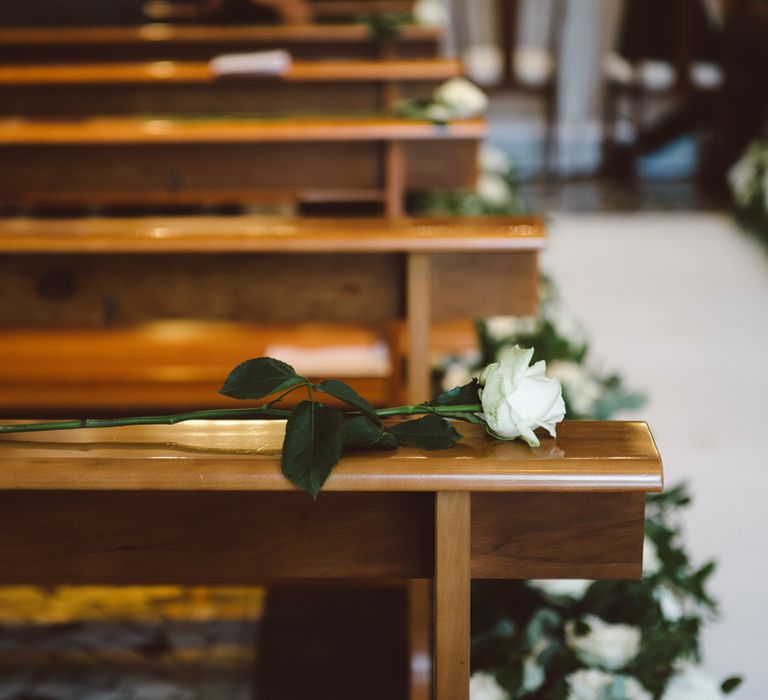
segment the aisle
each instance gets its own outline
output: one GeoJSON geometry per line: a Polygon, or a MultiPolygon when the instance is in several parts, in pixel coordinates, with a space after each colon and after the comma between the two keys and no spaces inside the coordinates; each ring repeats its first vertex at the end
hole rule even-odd
{"type": "Polygon", "coordinates": [[[684,521],[695,559],[718,558],[720,562],[712,588],[722,604],[722,618],[704,637],[705,667],[718,678],[739,671],[748,679],[739,697],[748,700],[768,697],[768,670],[764,662],[764,626],[768,621],[765,587],[768,570],[761,534],[768,530],[768,510],[764,502],[768,479],[764,419],[768,388],[768,256],[754,241],[738,232],[726,215],[661,213],[630,215],[552,215],[551,240],[543,261],[544,269],[552,274],[571,310],[589,328],[597,357],[623,372],[630,385],[647,391],[652,401],[637,413],[650,422],[664,458],[668,486],[688,478],[695,500],[684,521]]]}

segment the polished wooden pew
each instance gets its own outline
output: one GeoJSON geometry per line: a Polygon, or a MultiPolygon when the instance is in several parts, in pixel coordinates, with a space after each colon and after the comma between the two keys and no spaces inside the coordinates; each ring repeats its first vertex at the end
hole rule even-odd
{"type": "Polygon", "coordinates": [[[438,83],[462,74],[461,64],[455,59],[416,59],[320,61],[296,61],[285,74],[277,76],[246,75],[218,77],[206,62],[169,62],[33,65],[0,66],[0,116],[22,116],[39,119],[81,118],[94,115],[165,114],[226,114],[283,115],[290,113],[375,113],[388,111],[398,99],[427,99],[438,83]]]}
{"type": "Polygon", "coordinates": [[[402,215],[407,190],[472,187],[477,175],[477,148],[487,129],[483,119],[458,120],[445,124],[385,117],[335,118],[234,119],[230,118],[146,119],[113,117],[72,121],[0,120],[0,205],[31,206],[115,204],[143,205],[160,204],[245,204],[267,200],[298,201],[380,201],[387,215],[402,215]]]}
{"type": "Polygon", "coordinates": [[[49,388],[57,383],[67,387],[69,405],[117,408],[204,405],[216,400],[215,392],[234,361],[258,355],[255,325],[338,324],[388,329],[394,321],[407,324],[408,399],[425,401],[429,393],[429,328],[433,322],[508,313],[533,314],[537,306],[537,257],[545,239],[543,224],[537,218],[361,219],[274,219],[255,217],[190,217],[182,218],[53,220],[20,218],[0,220],[0,400],[0,411],[41,411],[65,408],[49,388]],[[194,319],[198,324],[170,327],[168,319],[194,319]],[[110,391],[110,387],[132,387],[128,392],[110,391]],[[222,328],[221,319],[237,324],[222,328]]]}
{"type": "Polygon", "coordinates": [[[356,19],[362,16],[373,14],[396,15],[402,16],[410,14],[413,10],[414,0],[310,0],[310,9],[314,17],[321,21],[347,19],[356,19]]]}
{"type": "Polygon", "coordinates": [[[381,42],[374,40],[368,27],[361,24],[313,24],[294,26],[181,26],[166,24],[149,24],[137,27],[32,28],[0,28],[0,64],[59,63],[96,63],[122,61],[186,60],[207,61],[222,53],[285,49],[296,59],[363,58],[395,57],[424,58],[438,56],[442,32],[435,28],[410,25],[401,27],[393,41],[381,42]]]}
{"type": "MultiPolygon", "coordinates": [[[[644,423],[573,421],[560,424],[556,440],[545,436],[539,449],[491,439],[480,426],[460,424],[464,439],[450,450],[426,452],[415,449],[345,455],[316,501],[295,490],[280,473],[280,447],[285,426],[280,422],[232,421],[0,436],[0,584],[55,586],[59,584],[149,584],[240,585],[308,580],[379,580],[434,582],[433,647],[419,647],[411,636],[411,656],[421,652],[418,681],[410,697],[430,697],[430,662],[435,660],[434,695],[438,700],[469,700],[470,583],[472,578],[637,578],[641,576],[645,494],[662,488],[662,464],[649,429],[644,423]]],[[[332,679],[306,672],[284,676],[281,698],[308,697],[295,692],[297,684],[310,679],[317,697],[334,697],[332,679]]],[[[371,638],[354,642],[375,647],[375,629],[371,638]]],[[[289,669],[293,644],[284,647],[289,669]]],[[[408,650],[403,648],[401,664],[407,665],[408,650]]]]}

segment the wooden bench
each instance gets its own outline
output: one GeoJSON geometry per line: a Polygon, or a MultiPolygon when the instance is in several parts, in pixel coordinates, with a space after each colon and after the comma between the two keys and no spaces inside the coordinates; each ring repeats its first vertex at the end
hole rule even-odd
{"type": "Polygon", "coordinates": [[[461,64],[455,59],[417,59],[322,61],[298,61],[282,76],[237,76],[217,77],[207,63],[161,61],[142,63],[69,64],[0,66],[0,115],[55,119],[85,117],[93,115],[166,114],[233,114],[276,115],[301,112],[360,113],[368,114],[388,111],[397,99],[428,99],[436,84],[462,74],[461,64]]]}
{"type": "MultiPolygon", "coordinates": [[[[474,578],[637,578],[641,576],[645,494],[662,488],[662,465],[648,427],[643,423],[577,421],[560,424],[557,439],[544,438],[540,448],[490,439],[480,426],[461,424],[464,439],[448,451],[424,452],[415,449],[345,455],[316,501],[294,490],[280,473],[279,456],[284,424],[229,421],[223,424],[205,423],[0,436],[0,584],[55,586],[59,584],[139,584],[248,585],[272,581],[385,579],[434,582],[434,647],[425,642],[418,615],[411,630],[410,656],[415,660],[411,697],[430,697],[430,660],[435,660],[435,699],[469,700],[470,579],[474,578]]],[[[325,679],[309,674],[317,692],[325,679]]],[[[333,697],[332,683],[316,696],[333,697]]],[[[356,642],[376,645],[374,639],[356,642]]]]}
{"type": "Polygon", "coordinates": [[[20,115],[37,119],[84,118],[91,115],[180,114],[230,115],[235,114],[278,115],[325,112],[331,114],[374,114],[388,111],[397,99],[427,99],[438,83],[461,74],[461,63],[452,59],[415,59],[336,61],[295,61],[288,72],[280,76],[237,76],[217,77],[206,63],[163,61],[142,63],[0,66],[0,116],[20,115]]]}
{"type": "Polygon", "coordinates": [[[57,63],[97,63],[119,61],[145,61],[162,60],[207,61],[222,53],[285,49],[296,59],[359,58],[425,58],[438,56],[442,32],[434,27],[402,26],[393,42],[378,42],[373,39],[369,28],[359,24],[312,24],[297,26],[177,26],[166,24],[150,24],[136,27],[30,28],[0,29],[0,64],[57,63]]]}
{"type": "Polygon", "coordinates": [[[389,216],[402,215],[406,190],[473,187],[477,174],[477,148],[487,129],[483,119],[457,120],[441,126],[432,122],[382,117],[355,118],[301,117],[281,119],[144,119],[116,117],[69,121],[0,120],[0,205],[28,206],[118,204],[139,205],[164,204],[246,204],[267,199],[289,201],[379,201],[389,216]]]}
{"type": "Polygon", "coordinates": [[[0,410],[61,409],[49,388],[58,382],[67,386],[74,405],[113,403],[122,408],[137,405],[137,396],[150,407],[172,401],[203,405],[216,400],[215,392],[234,361],[257,355],[253,325],[342,324],[386,329],[390,323],[404,321],[408,330],[408,396],[413,400],[425,400],[429,393],[429,329],[432,322],[507,313],[532,314],[537,309],[537,256],[545,241],[543,224],[537,218],[359,219],[273,219],[254,217],[190,217],[180,218],[54,220],[19,218],[0,221],[0,410]],[[186,333],[153,333],[153,323],[170,319],[190,319],[211,324],[196,325],[186,333]],[[135,387],[125,394],[109,390],[110,385],[135,387]],[[221,329],[221,319],[242,325],[221,329]],[[232,345],[240,332],[244,343],[232,345]]]}

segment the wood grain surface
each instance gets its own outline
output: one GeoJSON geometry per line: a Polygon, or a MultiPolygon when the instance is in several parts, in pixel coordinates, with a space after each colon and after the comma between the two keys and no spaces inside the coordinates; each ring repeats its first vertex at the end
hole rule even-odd
{"type": "MultiPolygon", "coordinates": [[[[144,426],[44,433],[0,435],[0,490],[100,490],[287,491],[295,488],[280,474],[279,455],[285,425],[277,421],[230,421],[213,423],[204,421],[165,426],[144,426]]],[[[456,426],[465,437],[451,449],[428,453],[408,447],[391,452],[350,452],[342,460],[323,488],[328,491],[473,491],[585,493],[614,492],[643,493],[662,489],[661,460],[646,423],[613,421],[566,421],[560,425],[558,438],[543,437],[539,448],[531,448],[519,442],[503,442],[490,438],[481,427],[462,423],[456,426]]]]}

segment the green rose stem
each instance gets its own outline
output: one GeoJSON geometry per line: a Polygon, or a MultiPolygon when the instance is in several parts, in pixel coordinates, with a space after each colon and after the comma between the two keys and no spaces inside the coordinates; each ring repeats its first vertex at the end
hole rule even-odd
{"type": "MultiPolygon", "coordinates": [[[[259,418],[286,419],[292,414],[290,410],[272,408],[270,404],[260,407],[233,409],[218,409],[194,411],[168,415],[101,419],[81,419],[53,422],[32,423],[0,426],[0,434],[11,433],[49,431],[88,428],[103,428],[136,425],[171,425],[190,420],[206,420],[244,418],[254,419],[259,418]]],[[[474,414],[482,411],[482,406],[478,404],[431,406],[424,404],[415,404],[376,410],[376,414],[382,418],[403,415],[419,415],[430,414],[461,420],[468,420],[465,414],[474,414]]],[[[357,414],[360,412],[352,411],[349,414],[357,414]]]]}

